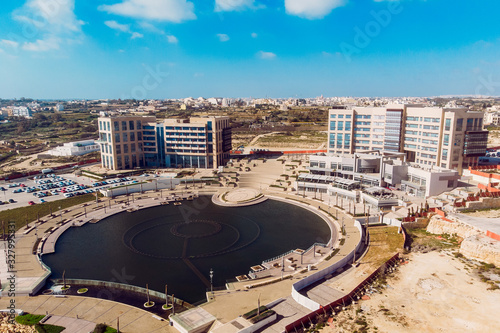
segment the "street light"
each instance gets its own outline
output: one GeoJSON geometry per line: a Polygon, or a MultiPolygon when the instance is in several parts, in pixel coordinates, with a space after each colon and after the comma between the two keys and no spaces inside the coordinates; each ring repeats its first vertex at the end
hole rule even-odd
{"type": "Polygon", "coordinates": [[[210,272],[210,283],[212,298],[213,296],[213,270],[211,267],[210,272]]]}

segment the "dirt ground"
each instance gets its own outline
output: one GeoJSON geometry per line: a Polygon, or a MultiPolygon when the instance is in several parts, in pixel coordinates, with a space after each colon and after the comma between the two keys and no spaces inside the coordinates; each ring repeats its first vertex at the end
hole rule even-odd
{"type": "Polygon", "coordinates": [[[408,263],[400,266],[397,271],[382,282],[387,287],[369,295],[370,299],[360,301],[333,317],[331,325],[324,328],[321,333],[340,332],[477,332],[497,332],[500,325],[500,290],[487,290],[489,285],[481,281],[473,271],[472,267],[467,260],[455,257],[450,251],[436,252],[407,254],[408,263]]]}
{"type": "Polygon", "coordinates": [[[500,131],[496,130],[491,130],[489,131],[488,140],[488,144],[487,142],[488,147],[496,147],[500,146],[500,131]]]}
{"type": "Polygon", "coordinates": [[[494,218],[499,218],[500,216],[500,209],[492,209],[490,210],[480,211],[465,213],[463,214],[466,215],[475,217],[494,218]]]}

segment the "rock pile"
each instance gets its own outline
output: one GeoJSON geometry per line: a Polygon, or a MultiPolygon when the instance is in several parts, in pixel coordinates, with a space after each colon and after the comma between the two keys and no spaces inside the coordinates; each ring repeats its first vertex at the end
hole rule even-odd
{"type": "Polygon", "coordinates": [[[9,318],[8,314],[0,313],[0,333],[36,333],[36,329],[34,327],[30,326],[23,325],[17,324],[18,323],[14,324],[9,323],[9,318]]]}

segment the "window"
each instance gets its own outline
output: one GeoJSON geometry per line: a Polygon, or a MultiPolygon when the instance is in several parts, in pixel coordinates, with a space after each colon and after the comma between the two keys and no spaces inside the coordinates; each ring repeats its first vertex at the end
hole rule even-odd
{"type": "Polygon", "coordinates": [[[128,134],[126,133],[122,133],[123,135],[123,142],[128,142],[128,134]]]}
{"type": "Polygon", "coordinates": [[[344,137],[344,149],[348,149],[350,148],[351,134],[345,134],[344,137]]]}
{"type": "Polygon", "coordinates": [[[338,135],[337,133],[337,148],[341,148],[342,146],[342,140],[343,136],[340,132],[338,135]]]}
{"type": "Polygon", "coordinates": [[[136,145],[137,144],[133,143],[130,145],[131,151],[131,153],[135,153],[136,151],[136,145]]]}
{"type": "Polygon", "coordinates": [[[128,144],[124,144],[123,146],[125,155],[126,154],[129,153],[129,148],[128,144]]]}
{"type": "Polygon", "coordinates": [[[336,126],[336,121],[330,121],[330,130],[334,131],[336,126]]]}
{"type": "Polygon", "coordinates": [[[127,122],[126,121],[122,121],[122,131],[126,131],[127,129],[127,122]]]}
{"type": "Polygon", "coordinates": [[[142,132],[137,132],[137,138],[139,141],[142,140],[142,132]]]}
{"type": "Polygon", "coordinates": [[[121,154],[121,145],[116,145],[115,148],[115,150],[117,154],[121,154]]]}
{"type": "Polygon", "coordinates": [[[330,117],[331,119],[335,119],[336,118],[336,114],[331,114],[330,117]]]}
{"type": "Polygon", "coordinates": [[[349,130],[350,132],[351,128],[351,121],[346,121],[345,124],[345,130],[349,130]]]}
{"type": "Polygon", "coordinates": [[[132,132],[130,134],[130,141],[133,142],[135,141],[135,134],[136,133],[132,132]]]}
{"type": "Polygon", "coordinates": [[[134,130],[134,121],[129,121],[129,130],[134,130]]]}
{"type": "Polygon", "coordinates": [[[114,121],[114,131],[119,131],[119,122],[118,121],[114,121]]]}
{"type": "Polygon", "coordinates": [[[346,119],[350,119],[353,117],[350,115],[346,115],[345,117],[346,119]]]}
{"type": "Polygon", "coordinates": [[[451,123],[451,119],[447,118],[446,120],[445,118],[445,129],[443,130],[447,131],[450,131],[451,123]]]}
{"type": "Polygon", "coordinates": [[[448,149],[443,149],[442,152],[442,159],[445,160],[447,159],[448,155],[448,149]]]}
{"type": "Polygon", "coordinates": [[[107,122],[107,130],[110,131],[110,122],[107,122]]]}
{"type": "Polygon", "coordinates": [[[473,125],[474,119],[472,118],[468,118],[470,119],[467,119],[466,131],[472,131],[473,129],[473,125]]]}
{"type": "Polygon", "coordinates": [[[339,119],[343,119],[344,117],[344,115],[340,114],[338,116],[339,119]]]}
{"type": "Polygon", "coordinates": [[[463,118],[458,118],[457,120],[456,127],[456,131],[462,131],[463,129],[463,118]]]}
{"type": "Polygon", "coordinates": [[[342,121],[338,121],[338,125],[337,129],[339,130],[343,130],[343,126],[344,122],[342,121]]]}
{"type": "Polygon", "coordinates": [[[119,143],[120,141],[120,134],[118,133],[113,134],[115,135],[115,143],[119,143]]]}
{"type": "Polygon", "coordinates": [[[449,134],[444,134],[443,141],[443,145],[448,146],[449,144],[449,134]]]}

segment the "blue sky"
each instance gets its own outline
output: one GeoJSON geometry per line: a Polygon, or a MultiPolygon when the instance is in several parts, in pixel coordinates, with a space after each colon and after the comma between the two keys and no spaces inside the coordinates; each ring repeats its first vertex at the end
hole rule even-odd
{"type": "Polygon", "coordinates": [[[23,0],[1,2],[0,11],[0,98],[156,98],[213,97],[267,97],[375,96],[500,95],[500,30],[498,26],[499,0],[463,1],[443,0],[157,0],[23,0]]]}

